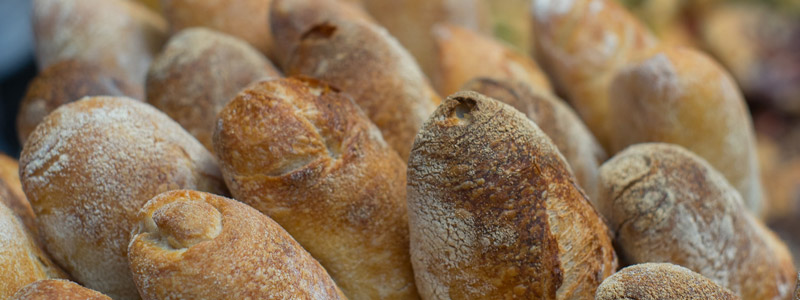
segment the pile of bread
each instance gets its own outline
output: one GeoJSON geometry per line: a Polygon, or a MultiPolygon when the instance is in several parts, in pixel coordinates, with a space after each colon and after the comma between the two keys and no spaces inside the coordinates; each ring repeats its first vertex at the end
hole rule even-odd
{"type": "Polygon", "coordinates": [[[17,125],[24,146],[19,162],[3,157],[0,166],[0,299],[517,299],[798,299],[797,272],[787,247],[761,220],[769,206],[760,178],[752,121],[737,84],[715,60],[697,50],[664,44],[615,0],[525,0],[517,15],[531,17],[532,25],[489,14],[488,0],[250,0],[224,1],[32,0],[39,72],[21,105],[17,125]],[[536,58],[518,52],[484,30],[493,24],[533,26],[536,58]]]}

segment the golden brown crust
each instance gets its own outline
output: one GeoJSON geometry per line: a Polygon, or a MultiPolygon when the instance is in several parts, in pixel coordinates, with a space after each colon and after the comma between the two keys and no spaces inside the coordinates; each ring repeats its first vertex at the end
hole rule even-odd
{"type": "Polygon", "coordinates": [[[154,60],[147,77],[147,101],[165,113],[180,124],[209,150],[213,152],[212,137],[217,115],[229,101],[235,97],[238,92],[251,83],[261,79],[280,77],[280,72],[260,53],[245,42],[229,35],[204,28],[191,28],[179,32],[173,36],[162,51],[154,60]]]}
{"type": "Polygon", "coordinates": [[[710,58],[700,52],[684,48],[670,48],[659,52],[653,56],[622,70],[615,78],[612,87],[610,106],[610,124],[613,131],[612,140],[614,148],[618,151],[629,145],[644,142],[665,142],[683,146],[707,160],[715,169],[720,171],[739,192],[750,210],[757,216],[763,213],[762,192],[756,152],[753,125],[743,98],[735,83],[725,70],[710,58]]]}
{"type": "Polygon", "coordinates": [[[425,124],[416,139],[409,162],[408,177],[409,218],[412,261],[420,294],[427,299],[500,299],[507,298],[542,299],[587,299],[592,297],[601,281],[616,269],[617,261],[612,247],[608,229],[574,181],[564,159],[546,135],[531,121],[511,107],[474,92],[459,92],[447,98],[425,124]]]}
{"type": "Polygon", "coordinates": [[[407,158],[414,138],[421,125],[441,100],[432,88],[409,54],[383,29],[371,24],[355,21],[337,20],[318,25],[306,32],[292,54],[285,70],[287,75],[302,75],[320,79],[353,96],[354,100],[381,131],[385,140],[403,159],[407,158]]]}
{"type": "Polygon", "coordinates": [[[234,200],[207,193],[185,190],[164,192],[146,203],[137,216],[138,224],[133,232],[128,254],[135,281],[143,299],[346,299],[322,266],[278,224],[253,208],[234,200]]]}
{"type": "Polygon", "coordinates": [[[118,299],[134,299],[138,297],[128,266],[126,252],[136,214],[141,206],[151,197],[163,191],[184,188],[223,193],[225,189],[216,163],[211,155],[203,146],[171,119],[151,106],[131,99],[116,97],[91,97],[65,105],[53,112],[34,130],[24,148],[20,160],[22,185],[37,216],[43,238],[51,255],[62,266],[80,283],[118,299]]]}
{"type": "Polygon", "coordinates": [[[10,300],[49,300],[55,299],[66,300],[111,300],[111,298],[93,290],[81,286],[71,281],[58,279],[49,279],[47,280],[40,280],[27,285],[16,292],[10,300]]]}
{"type": "Polygon", "coordinates": [[[785,245],[768,229],[747,211],[739,195],[718,172],[698,156],[676,145],[654,143],[635,145],[618,154],[601,167],[601,196],[598,207],[615,231],[621,255],[631,263],[654,262],[669,262],[686,267],[733,291],[743,299],[788,299],[795,274],[791,256],[785,245]]]}
{"type": "Polygon", "coordinates": [[[537,125],[551,140],[565,158],[577,180],[592,202],[596,201],[598,185],[598,172],[600,164],[607,159],[607,155],[594,137],[571,108],[555,96],[537,90],[526,83],[507,80],[498,80],[486,78],[476,78],[463,86],[462,90],[471,90],[508,104],[523,113],[537,125]]]}
{"type": "Polygon", "coordinates": [[[417,299],[408,250],[408,231],[405,198],[405,164],[383,140],[379,132],[347,95],[313,80],[284,79],[256,83],[243,91],[220,113],[214,144],[226,181],[236,199],[245,202],[274,219],[298,240],[328,271],[348,297],[354,299],[417,299]]]}
{"type": "Polygon", "coordinates": [[[32,80],[22,101],[17,118],[17,131],[20,142],[24,144],[28,136],[42,120],[47,115],[62,105],[67,103],[76,101],[86,96],[126,96],[136,99],[144,99],[144,91],[143,86],[129,81],[126,75],[117,73],[110,69],[104,69],[99,65],[89,61],[83,61],[76,59],[68,59],[53,64],[45,69],[32,80]]]}
{"type": "Polygon", "coordinates": [[[34,237],[38,237],[38,229],[36,223],[36,217],[23,191],[19,176],[19,165],[17,160],[0,153],[0,203],[4,204],[13,211],[15,215],[21,219],[27,230],[32,233],[34,237]]]}
{"type": "Polygon", "coordinates": [[[703,299],[736,300],[741,299],[731,291],[692,271],[683,267],[667,263],[645,263],[626,267],[605,280],[599,287],[595,299],[599,300],[647,300],[672,299],[699,300],[703,299]]]}

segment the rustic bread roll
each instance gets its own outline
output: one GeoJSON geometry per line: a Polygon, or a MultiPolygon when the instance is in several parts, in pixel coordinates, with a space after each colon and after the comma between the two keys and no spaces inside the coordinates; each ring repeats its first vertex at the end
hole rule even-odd
{"type": "Polygon", "coordinates": [[[738,193],[726,180],[703,159],[679,146],[655,143],[635,145],[618,154],[602,166],[600,171],[601,191],[598,207],[616,233],[616,240],[621,255],[631,263],[656,262],[669,262],[686,267],[733,291],[743,299],[785,299],[789,297],[795,275],[791,257],[785,245],[768,229],[747,211],[738,193]]]}
{"type": "Polygon", "coordinates": [[[349,299],[412,299],[417,297],[408,250],[408,233],[405,197],[405,164],[383,140],[379,132],[347,95],[313,80],[283,79],[256,83],[243,91],[220,113],[214,140],[215,149],[225,178],[235,198],[252,206],[278,222],[326,268],[349,299]]]}
{"type": "Polygon", "coordinates": [[[317,25],[305,33],[290,57],[285,70],[287,75],[305,75],[323,80],[351,95],[355,101],[381,131],[384,139],[403,159],[407,158],[415,136],[421,125],[438,104],[440,99],[408,53],[384,29],[374,25],[356,21],[337,20],[317,25]]]}
{"type": "Polygon", "coordinates": [[[16,160],[4,154],[0,153],[0,202],[6,205],[15,215],[21,219],[27,230],[32,233],[34,237],[38,237],[38,229],[36,223],[36,217],[23,191],[19,176],[19,165],[16,160]]]}
{"type": "Polygon", "coordinates": [[[143,299],[346,299],[322,266],[279,225],[253,208],[234,200],[203,192],[181,190],[162,193],[146,203],[137,216],[138,224],[133,231],[128,250],[128,256],[135,281],[143,299]]]}
{"type": "Polygon", "coordinates": [[[544,67],[552,77],[556,85],[563,93],[602,145],[608,150],[610,145],[610,137],[613,132],[608,128],[609,100],[609,87],[614,74],[629,62],[649,54],[657,43],[656,38],[633,16],[615,1],[607,0],[577,0],[573,1],[551,0],[534,0],[532,6],[535,22],[535,36],[538,56],[544,67]]]}
{"type": "Polygon", "coordinates": [[[555,96],[535,89],[525,83],[506,80],[497,80],[486,78],[476,78],[465,84],[461,90],[469,90],[477,92],[510,105],[524,114],[538,126],[550,139],[567,161],[572,172],[580,185],[593,203],[598,195],[598,174],[599,166],[608,158],[605,152],[594,137],[571,108],[555,96]]]}
{"type": "Polygon", "coordinates": [[[757,215],[762,213],[762,191],[752,122],[742,96],[735,83],[723,68],[702,53],[686,48],[670,48],[662,51],[621,71],[612,83],[609,115],[614,149],[618,151],[629,145],[644,142],[662,142],[680,145],[704,158],[738,190],[749,209],[757,215]]]}
{"type": "Polygon", "coordinates": [[[18,290],[10,299],[13,300],[50,300],[54,299],[67,300],[112,300],[109,297],[98,292],[86,288],[67,280],[53,279],[47,280],[40,280],[32,283],[18,290]]]}
{"type": "Polygon", "coordinates": [[[433,31],[438,57],[435,70],[435,74],[432,79],[439,93],[443,95],[448,95],[457,91],[468,81],[477,77],[487,77],[499,79],[510,79],[523,82],[538,90],[550,93],[552,89],[548,79],[544,74],[535,61],[514,51],[502,43],[487,36],[483,36],[466,28],[444,23],[434,26],[433,31]]]}
{"type": "Polygon", "coordinates": [[[67,59],[53,64],[42,71],[31,81],[26,94],[21,103],[16,122],[18,137],[23,145],[27,137],[47,115],[62,105],[67,103],[76,101],[86,96],[127,96],[137,99],[144,99],[143,85],[129,81],[126,75],[115,72],[111,69],[103,69],[101,65],[92,62],[75,59],[67,59]]]}
{"type": "Polygon", "coordinates": [[[184,188],[223,193],[225,189],[215,160],[203,146],[171,119],[151,106],[130,99],[118,97],[91,97],[65,105],[50,114],[34,131],[25,145],[20,159],[22,184],[37,216],[43,238],[53,259],[67,270],[77,282],[106,294],[115,299],[135,299],[139,297],[130,273],[126,256],[127,245],[137,212],[148,199],[163,191],[184,188]]]}
{"type": "Polygon", "coordinates": [[[645,263],[626,267],[605,280],[598,288],[595,300],[627,300],[631,299],[642,300],[677,299],[712,299],[729,300],[740,299],[733,292],[690,270],[676,265],[665,263],[645,263]]]}
{"type": "Polygon", "coordinates": [[[219,32],[203,28],[190,28],[182,31],[173,36],[162,51],[154,60],[147,77],[147,101],[165,113],[180,124],[209,150],[213,152],[212,139],[216,117],[228,101],[234,98],[239,91],[256,80],[271,77],[280,77],[280,72],[260,53],[242,40],[219,32]]]}
{"type": "Polygon", "coordinates": [[[608,229],[581,190],[577,186],[564,159],[550,140],[536,125],[510,106],[474,92],[459,92],[447,98],[426,123],[415,140],[408,167],[408,195],[411,255],[417,284],[423,299],[590,299],[603,279],[613,273],[617,266],[617,258],[612,247],[608,229]]]}
{"type": "Polygon", "coordinates": [[[33,0],[33,26],[36,39],[37,62],[41,71],[60,61],[70,59],[77,59],[96,63],[101,69],[127,76],[127,80],[140,85],[144,82],[146,72],[152,58],[166,39],[167,24],[162,17],[138,3],[124,0],[33,0]]]}

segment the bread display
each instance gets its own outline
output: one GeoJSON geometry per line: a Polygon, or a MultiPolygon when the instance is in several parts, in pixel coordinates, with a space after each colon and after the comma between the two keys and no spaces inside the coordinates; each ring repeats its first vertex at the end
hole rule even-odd
{"type": "Polygon", "coordinates": [[[183,190],[162,193],[150,200],[139,212],[129,248],[128,255],[135,281],[143,299],[346,299],[322,266],[291,237],[280,225],[251,207],[234,200],[207,193],[183,190]]]}
{"type": "Polygon", "coordinates": [[[707,299],[734,300],[740,299],[733,292],[690,270],[676,265],[665,263],[645,263],[626,267],[605,280],[598,288],[595,300],[623,300],[632,299],[643,300],[676,299],[696,300],[707,299]]]}
{"type": "Polygon", "coordinates": [[[447,98],[425,123],[414,143],[408,165],[408,197],[411,256],[418,288],[423,299],[591,299],[601,281],[616,270],[617,258],[611,244],[610,231],[581,190],[577,187],[564,158],[545,134],[536,125],[510,106],[474,92],[459,92],[447,98]]]}
{"type": "Polygon", "coordinates": [[[241,90],[251,83],[260,79],[280,77],[280,72],[260,53],[242,40],[213,30],[202,28],[191,28],[179,32],[171,38],[162,51],[154,60],[147,77],[147,101],[165,113],[180,124],[209,150],[213,152],[212,137],[215,125],[213,121],[225,105],[229,101],[241,90]]]}
{"type": "Polygon", "coordinates": [[[226,190],[214,158],[203,146],[171,119],[151,106],[131,99],[119,97],[90,97],[63,106],[47,116],[28,138],[20,159],[20,176],[24,190],[37,216],[41,235],[52,258],[78,282],[116,299],[137,299],[138,295],[131,276],[126,256],[127,247],[138,210],[150,198],[161,192],[182,188],[222,193],[226,190]]]}
{"type": "Polygon", "coordinates": [[[677,145],[653,143],[632,146],[605,163],[600,169],[601,191],[598,207],[616,234],[616,243],[622,257],[630,263],[668,262],[686,267],[733,291],[743,299],[789,299],[795,274],[792,259],[785,245],[747,210],[738,192],[708,162],[677,145]]]}
{"type": "Polygon", "coordinates": [[[574,111],[554,95],[537,90],[525,83],[506,80],[497,80],[486,78],[477,78],[468,82],[462,89],[474,91],[509,105],[523,113],[539,127],[551,140],[566,160],[577,181],[592,201],[596,201],[598,194],[598,172],[600,164],[608,158],[605,152],[574,111]]]}
{"type": "Polygon", "coordinates": [[[355,101],[380,130],[387,143],[406,160],[416,134],[422,124],[439,103],[440,99],[412,58],[384,29],[368,23],[340,19],[317,25],[304,33],[301,40],[294,49],[285,69],[286,75],[293,76],[301,75],[316,78],[326,82],[352,96],[355,101]]]}
{"type": "Polygon", "coordinates": [[[10,299],[13,300],[49,300],[53,299],[68,300],[111,300],[111,298],[96,291],[88,289],[68,280],[52,279],[48,280],[40,280],[32,283],[18,290],[10,299]]]}
{"type": "Polygon", "coordinates": [[[296,79],[282,79],[256,83],[241,92],[220,113],[214,138],[214,146],[225,180],[235,199],[250,205],[276,221],[322,264],[349,299],[416,299],[417,295],[408,251],[408,231],[406,205],[405,164],[381,137],[380,133],[349,96],[317,81],[296,79]]]}
{"type": "Polygon", "coordinates": [[[19,165],[17,160],[0,153],[0,203],[4,204],[8,208],[18,217],[19,217],[25,226],[34,236],[38,236],[38,229],[35,221],[36,217],[23,191],[19,176],[19,165]]]}

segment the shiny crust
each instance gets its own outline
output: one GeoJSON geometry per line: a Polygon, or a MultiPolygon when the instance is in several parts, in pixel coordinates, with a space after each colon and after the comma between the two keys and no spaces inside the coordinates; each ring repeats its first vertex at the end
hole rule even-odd
{"type": "Polygon", "coordinates": [[[438,104],[440,99],[418,67],[412,57],[383,29],[371,24],[353,21],[337,20],[317,25],[305,33],[289,59],[285,72],[288,76],[302,75],[320,79],[353,96],[354,100],[381,131],[385,140],[403,159],[407,158],[414,138],[421,125],[438,104]]]}
{"type": "Polygon", "coordinates": [[[575,182],[564,159],[550,140],[533,122],[511,107],[474,92],[459,92],[447,98],[425,124],[416,139],[409,162],[408,177],[408,198],[412,261],[419,290],[424,299],[501,299],[514,297],[524,299],[590,299],[603,279],[613,273],[617,266],[617,260],[612,247],[608,229],[575,182]]]}
{"type": "Polygon", "coordinates": [[[740,299],[733,292],[690,270],[676,265],[665,263],[646,263],[626,267],[605,280],[599,287],[595,299],[599,300],[627,300],[631,299],[642,300],[674,299],[697,300],[705,299],[734,300],[740,299]]]}
{"type": "Polygon", "coordinates": [[[698,156],[676,145],[654,143],[635,145],[618,154],[601,167],[601,196],[598,207],[616,233],[616,240],[621,254],[629,263],[668,262],[686,267],[733,291],[743,299],[787,299],[790,295],[795,273],[791,257],[785,245],[768,229],[747,211],[739,195],[718,172],[698,156]]]}
{"type": "Polygon", "coordinates": [[[17,291],[9,300],[50,300],[54,299],[65,300],[112,300],[108,297],[99,292],[88,289],[68,280],[53,279],[51,280],[40,280],[30,284],[17,291]]]}
{"type": "Polygon", "coordinates": [[[188,131],[213,153],[212,138],[217,115],[229,101],[235,97],[237,93],[251,83],[261,79],[281,77],[280,72],[259,52],[244,41],[220,32],[203,28],[191,28],[179,32],[171,38],[162,51],[154,60],[147,77],[147,101],[164,112],[188,131]]]}
{"type": "Polygon", "coordinates": [[[146,201],[161,192],[182,188],[224,193],[225,189],[217,166],[212,156],[203,146],[171,119],[151,106],[131,99],[118,97],[90,97],[63,106],[52,113],[34,130],[24,148],[20,160],[20,174],[24,190],[38,218],[41,233],[50,255],[80,283],[118,299],[134,299],[138,297],[127,263],[126,251],[137,212],[146,201]]]}
{"type": "Polygon", "coordinates": [[[38,237],[38,228],[36,224],[36,217],[31,206],[24,193],[22,187],[19,177],[19,165],[17,160],[0,153],[0,202],[6,205],[15,215],[21,219],[27,230],[32,233],[34,237],[38,237]]]}
{"type": "Polygon", "coordinates": [[[256,83],[243,91],[220,113],[214,144],[226,182],[235,198],[248,204],[271,217],[282,226],[325,267],[350,299],[413,299],[417,297],[408,250],[408,232],[405,196],[405,165],[399,157],[382,139],[380,133],[352,101],[350,97],[321,83],[309,80],[284,79],[256,83]]]}
{"type": "Polygon", "coordinates": [[[133,231],[128,254],[135,281],[143,299],[346,299],[322,266],[279,225],[258,211],[238,201],[207,193],[184,190],[162,193],[151,200],[139,211],[137,227],[133,231]]]}

